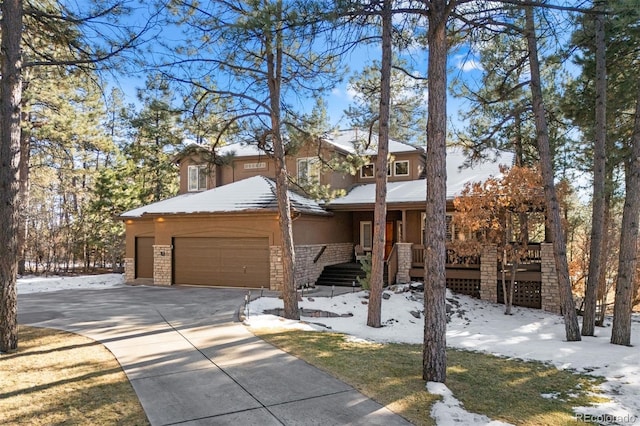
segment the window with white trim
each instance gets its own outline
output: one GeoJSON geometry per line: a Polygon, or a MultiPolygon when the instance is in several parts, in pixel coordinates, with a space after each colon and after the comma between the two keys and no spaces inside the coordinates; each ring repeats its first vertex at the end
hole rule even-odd
{"type": "Polygon", "coordinates": [[[207,165],[189,165],[188,168],[188,192],[194,192],[203,191],[207,189],[207,165]]]}
{"type": "Polygon", "coordinates": [[[368,251],[372,250],[372,221],[360,221],[360,244],[363,249],[364,250],[368,251]]]}
{"type": "Polygon", "coordinates": [[[375,173],[375,168],[373,163],[369,163],[362,166],[361,165],[360,172],[360,177],[363,178],[373,178],[375,173]]]}
{"type": "Polygon", "coordinates": [[[394,172],[394,176],[408,176],[409,174],[409,160],[403,160],[399,161],[395,161],[393,166],[394,172]]]}
{"type": "Polygon", "coordinates": [[[316,183],[320,181],[320,162],[318,158],[314,157],[309,157],[307,158],[301,158],[297,159],[297,174],[299,182],[314,182],[316,183]]]}
{"type": "MultiPolygon", "coordinates": [[[[446,230],[445,237],[445,241],[448,242],[452,241],[455,234],[455,228],[453,222],[453,215],[447,213],[445,217],[446,230]]],[[[424,211],[421,215],[421,244],[425,245],[424,244],[424,237],[426,225],[426,214],[424,211]]]]}

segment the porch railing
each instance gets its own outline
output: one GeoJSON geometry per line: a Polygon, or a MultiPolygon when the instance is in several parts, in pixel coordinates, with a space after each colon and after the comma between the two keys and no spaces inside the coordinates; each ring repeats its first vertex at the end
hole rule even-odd
{"type": "MultiPolygon", "coordinates": [[[[478,269],[480,268],[480,256],[458,256],[453,249],[447,249],[446,257],[446,266],[448,267],[478,269]]],[[[412,268],[420,268],[424,266],[424,262],[425,250],[423,246],[417,244],[412,246],[412,268]]]]}
{"type": "MultiPolygon", "coordinates": [[[[480,256],[457,256],[454,250],[448,249],[446,263],[448,267],[462,267],[479,268],[480,262],[480,256]]],[[[539,243],[529,243],[526,255],[521,262],[521,264],[541,264],[541,249],[539,243]]],[[[424,256],[425,250],[422,245],[414,244],[412,247],[412,267],[422,267],[424,264],[424,256]]]]}
{"type": "Polygon", "coordinates": [[[398,265],[397,246],[394,244],[385,262],[387,265],[387,285],[391,285],[395,284],[396,277],[398,270],[398,265]]]}

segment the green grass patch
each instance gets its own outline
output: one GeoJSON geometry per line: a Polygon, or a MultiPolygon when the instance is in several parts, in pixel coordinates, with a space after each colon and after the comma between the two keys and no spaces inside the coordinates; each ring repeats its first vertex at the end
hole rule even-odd
{"type": "Polygon", "coordinates": [[[148,425],[149,423],[136,394],[113,354],[98,342],[75,334],[50,329],[19,326],[19,347],[17,351],[0,355],[0,425],[148,425]]]}
{"type": "MultiPolygon", "coordinates": [[[[486,415],[492,419],[519,425],[576,425],[585,424],[575,420],[572,408],[605,401],[597,395],[597,385],[601,383],[601,379],[560,370],[542,363],[507,359],[480,353],[448,349],[447,385],[468,411],[486,415]],[[554,394],[555,398],[544,398],[542,394],[554,394]]],[[[276,346],[328,372],[417,425],[435,425],[430,413],[432,404],[439,400],[439,396],[428,394],[421,376],[422,366],[422,346],[407,344],[381,344],[353,341],[338,333],[294,331],[253,330],[256,335],[276,346]]]]}

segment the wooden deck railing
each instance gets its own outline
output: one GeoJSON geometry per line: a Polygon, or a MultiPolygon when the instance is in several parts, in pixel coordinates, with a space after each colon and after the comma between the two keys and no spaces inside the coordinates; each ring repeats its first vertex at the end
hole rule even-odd
{"type": "Polygon", "coordinates": [[[387,268],[387,285],[391,285],[395,284],[395,281],[398,270],[398,264],[397,247],[394,243],[393,247],[386,260],[387,268]]]}
{"type": "MultiPolygon", "coordinates": [[[[451,249],[447,249],[446,267],[452,267],[478,269],[480,268],[480,256],[460,256],[456,255],[455,251],[451,249]]],[[[423,246],[417,244],[412,246],[412,268],[419,268],[424,266],[424,262],[425,250],[423,246]]]]}
{"type": "MultiPolygon", "coordinates": [[[[480,267],[480,256],[457,256],[454,250],[448,248],[446,263],[447,267],[479,269],[480,267]]],[[[521,264],[541,264],[541,249],[539,243],[529,243],[527,253],[521,264]]],[[[419,268],[424,266],[424,246],[415,243],[412,247],[412,268],[419,268]]]]}

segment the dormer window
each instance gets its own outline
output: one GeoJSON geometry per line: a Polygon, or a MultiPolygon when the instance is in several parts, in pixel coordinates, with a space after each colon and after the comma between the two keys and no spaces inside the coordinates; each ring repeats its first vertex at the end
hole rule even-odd
{"type": "Polygon", "coordinates": [[[371,163],[363,165],[360,169],[360,177],[363,178],[373,178],[375,169],[374,168],[374,164],[372,163],[371,163]]]}
{"type": "Polygon", "coordinates": [[[189,165],[188,168],[188,192],[194,192],[203,191],[207,189],[207,166],[199,165],[189,165]]]}

